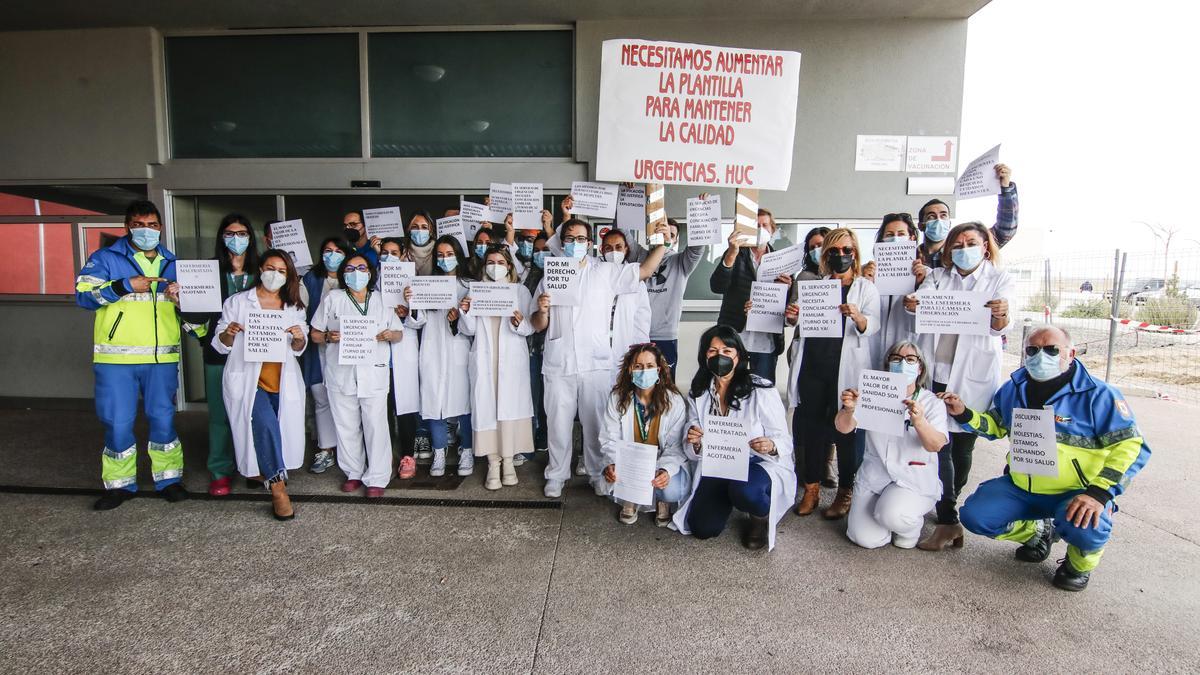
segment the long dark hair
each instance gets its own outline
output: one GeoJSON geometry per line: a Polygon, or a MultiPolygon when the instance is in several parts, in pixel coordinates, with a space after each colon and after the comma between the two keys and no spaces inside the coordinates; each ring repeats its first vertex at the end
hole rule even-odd
{"type": "Polygon", "coordinates": [[[632,380],[633,367],[641,353],[650,352],[655,357],[659,373],[659,378],[652,391],[648,414],[653,417],[670,409],[670,392],[679,393],[671,377],[670,366],[659,348],[652,343],[643,343],[631,347],[623,357],[619,374],[612,392],[617,398],[617,406],[619,413],[623,415],[632,401],[637,389],[632,380]]]}
{"type": "Polygon", "coordinates": [[[290,254],[280,249],[271,248],[261,254],[255,288],[262,285],[261,265],[266,263],[268,259],[274,257],[282,259],[285,263],[287,274],[287,280],[284,285],[279,291],[280,298],[285,306],[290,305],[300,309],[304,309],[304,304],[301,299],[299,278],[290,254]]]}
{"type": "Polygon", "coordinates": [[[224,244],[223,237],[227,228],[233,224],[240,224],[246,227],[249,235],[248,245],[244,254],[243,273],[257,273],[259,262],[255,232],[248,218],[238,213],[230,213],[223,217],[216,233],[216,238],[214,256],[219,262],[219,268],[222,275],[232,272],[231,258],[233,254],[224,244]]]}
{"type": "Polygon", "coordinates": [[[431,275],[447,275],[437,264],[437,247],[443,243],[450,246],[456,258],[457,264],[453,274],[459,278],[472,276],[460,242],[454,235],[443,235],[434,242],[433,253],[433,263],[431,275]]]}
{"type": "Polygon", "coordinates": [[[809,254],[811,249],[810,242],[813,236],[820,235],[823,237],[830,232],[830,228],[822,226],[818,226],[811,229],[804,238],[804,253],[802,270],[819,275],[819,263],[813,263],[809,254]]]}
{"type": "Polygon", "coordinates": [[[352,251],[346,242],[339,237],[328,237],[323,239],[318,249],[318,256],[313,265],[311,271],[316,277],[321,278],[325,277],[329,271],[324,263],[323,254],[325,247],[332,242],[348,260],[352,251]]]}
{"type": "Polygon", "coordinates": [[[718,324],[705,331],[700,338],[697,359],[699,368],[692,381],[689,396],[694,399],[698,399],[706,393],[711,387],[714,376],[709,370],[707,364],[707,351],[714,339],[718,339],[736,350],[738,358],[729,386],[726,391],[730,410],[740,410],[740,400],[748,398],[755,388],[768,388],[773,386],[770,382],[757,378],[750,373],[749,353],[737,332],[732,327],[718,324]]]}
{"type": "Polygon", "coordinates": [[[912,218],[911,214],[904,212],[898,213],[889,213],[884,215],[880,226],[876,234],[875,243],[882,242],[887,225],[897,221],[903,222],[905,224],[909,239],[916,241],[918,230],[912,218]]]}
{"type": "Polygon", "coordinates": [[[410,234],[412,221],[418,216],[422,217],[428,225],[430,234],[430,241],[434,241],[436,237],[436,220],[431,216],[427,210],[420,209],[415,211],[411,214],[407,225],[404,229],[406,239],[411,240],[410,234]]]}

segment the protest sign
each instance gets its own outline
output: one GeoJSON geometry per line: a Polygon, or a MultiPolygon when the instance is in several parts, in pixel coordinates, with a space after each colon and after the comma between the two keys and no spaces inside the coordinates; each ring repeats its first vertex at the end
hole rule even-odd
{"type": "Polygon", "coordinates": [[[750,298],[752,305],[746,319],[745,330],[772,333],[782,333],[784,329],[784,315],[789,285],[771,282],[752,282],[750,298]]]}
{"type": "Polygon", "coordinates": [[[185,312],[200,312],[211,313],[220,312],[222,308],[219,261],[215,260],[176,260],[175,267],[179,291],[180,311],[185,312]]]}
{"type": "Polygon", "coordinates": [[[1015,408],[1012,413],[1012,425],[1009,433],[1011,458],[1010,467],[1012,471],[1035,475],[1057,478],[1059,473],[1055,417],[1052,407],[1048,406],[1043,410],[1015,408]]]}
{"type": "Polygon", "coordinates": [[[282,310],[250,310],[247,314],[243,332],[243,359],[247,362],[271,362],[282,363],[286,356],[289,339],[287,333],[286,319],[282,310]]]}
{"type": "Polygon", "coordinates": [[[386,307],[393,308],[403,303],[403,290],[410,285],[412,278],[416,277],[415,263],[398,261],[380,262],[380,273],[379,284],[383,303],[386,307]]]}
{"type": "Polygon", "coordinates": [[[374,352],[379,325],[377,318],[366,316],[341,316],[340,321],[340,335],[338,343],[338,365],[369,365],[374,363],[374,352]]]}
{"type": "Polygon", "coordinates": [[[512,189],[510,184],[491,183],[489,193],[489,221],[496,223],[503,223],[507,215],[513,212],[512,195],[512,189]]]}
{"type": "Polygon", "coordinates": [[[433,309],[450,309],[458,306],[457,288],[457,278],[452,276],[414,276],[409,283],[412,290],[409,306],[412,310],[433,309]]]}
{"type": "Polygon", "coordinates": [[[760,261],[756,277],[757,281],[764,282],[773,281],[782,274],[793,276],[803,268],[804,246],[799,244],[765,254],[760,261]]]}
{"type": "Polygon", "coordinates": [[[484,282],[472,282],[469,286],[469,294],[471,301],[469,312],[472,316],[481,317],[511,317],[514,311],[519,309],[517,288],[518,284],[510,283],[484,282]]]}
{"type": "Polygon", "coordinates": [[[378,237],[382,238],[393,237],[404,237],[404,232],[399,207],[386,207],[371,209],[363,209],[363,219],[368,237],[378,237]]]}
{"type": "Polygon", "coordinates": [[[647,222],[646,205],[646,194],[644,186],[637,186],[627,187],[623,185],[619,186],[616,210],[616,226],[623,231],[632,231],[643,232],[647,222]]]}
{"type": "Polygon", "coordinates": [[[460,198],[460,202],[459,217],[464,226],[464,232],[468,240],[472,240],[477,232],[483,224],[490,222],[488,207],[482,204],[468,201],[460,198]]]}
{"type": "Polygon", "coordinates": [[[864,370],[861,375],[857,386],[859,397],[854,415],[858,428],[894,436],[903,435],[906,408],[902,401],[906,398],[907,382],[904,373],[893,373],[888,371],[864,370]]]}
{"type": "Polygon", "coordinates": [[[935,333],[940,334],[981,335],[990,335],[991,310],[986,306],[988,299],[983,293],[971,291],[921,291],[917,293],[918,303],[915,322],[915,331],[919,334],[935,333]]]}
{"type": "Polygon", "coordinates": [[[655,475],[658,452],[658,448],[655,446],[626,441],[618,444],[615,462],[616,480],[613,491],[613,498],[631,503],[648,506],[653,505],[653,487],[651,483],[655,475]]]}
{"type": "Polygon", "coordinates": [[[305,233],[302,220],[296,219],[274,223],[270,227],[272,238],[272,247],[287,252],[292,258],[293,264],[298,268],[312,266],[312,260],[305,233]]]}
{"type": "Polygon", "coordinates": [[[700,468],[702,476],[740,481],[747,481],[751,450],[749,446],[749,436],[746,421],[737,418],[723,417],[709,415],[705,422],[703,431],[700,468]]]}
{"type": "Polygon", "coordinates": [[[723,239],[721,232],[721,203],[719,195],[711,195],[707,199],[691,198],[687,199],[687,246],[704,246],[721,243],[723,239]]]}
{"type": "Polygon", "coordinates": [[[437,233],[439,237],[448,235],[453,236],[459,241],[465,254],[469,257],[471,254],[468,248],[468,241],[461,216],[457,215],[437,219],[436,224],[437,233]]]}
{"type": "Polygon", "coordinates": [[[575,306],[580,304],[581,289],[580,284],[582,276],[581,261],[569,257],[561,256],[557,257],[545,257],[544,262],[543,288],[550,297],[550,304],[556,306],[575,306]]]}
{"type": "Polygon", "coordinates": [[[964,200],[980,197],[999,194],[1001,190],[1000,181],[995,172],[994,168],[999,162],[1000,145],[997,145],[968,164],[966,168],[956,182],[955,194],[957,199],[964,200]]]}
{"type": "Polygon", "coordinates": [[[881,296],[898,295],[906,295],[914,292],[916,279],[913,272],[913,263],[916,258],[917,242],[906,240],[901,242],[887,243],[880,242],[874,244],[875,282],[876,287],[881,296]]]}
{"type": "Polygon", "coordinates": [[[580,181],[573,181],[571,189],[571,196],[573,201],[572,214],[614,219],[616,214],[619,187],[615,184],[600,183],[580,181]]]}
{"type": "Polygon", "coordinates": [[[841,281],[834,279],[803,281],[797,282],[799,312],[798,323],[801,337],[843,337],[844,320],[839,307],[841,303],[841,281]]]}
{"type": "Polygon", "coordinates": [[[514,228],[519,230],[528,229],[540,229],[543,206],[543,186],[539,183],[513,183],[511,186],[513,222],[514,228]]]}

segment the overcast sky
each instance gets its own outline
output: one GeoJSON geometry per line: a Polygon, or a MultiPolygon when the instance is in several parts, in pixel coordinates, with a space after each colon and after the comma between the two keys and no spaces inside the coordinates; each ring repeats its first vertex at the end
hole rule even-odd
{"type": "MultiPolygon", "coordinates": [[[[1160,247],[1137,221],[1172,223],[1184,229],[1172,251],[1200,261],[1200,3],[1189,0],[994,0],[969,21],[960,167],[997,143],[1002,144],[1000,160],[1012,166],[1021,197],[1020,234],[1010,247],[1017,257],[1090,251],[1147,250],[1160,247]]],[[[994,197],[959,203],[956,220],[971,218],[994,222],[994,197]]]]}

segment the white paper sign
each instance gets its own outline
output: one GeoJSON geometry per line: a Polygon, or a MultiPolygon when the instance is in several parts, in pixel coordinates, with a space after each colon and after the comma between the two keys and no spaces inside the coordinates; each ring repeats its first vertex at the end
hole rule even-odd
{"type": "Polygon", "coordinates": [[[963,200],[992,195],[1000,194],[1001,190],[1000,179],[996,176],[994,168],[999,162],[1000,145],[997,145],[971,162],[962,173],[957,182],[955,193],[957,199],[963,200]]]}
{"type": "Polygon", "coordinates": [[[468,243],[461,216],[451,216],[437,219],[436,224],[437,233],[439,237],[449,235],[453,236],[458,239],[464,251],[468,252],[468,243]]]}
{"type": "Polygon", "coordinates": [[[340,321],[340,335],[338,345],[338,365],[369,365],[375,362],[374,353],[378,331],[378,321],[374,317],[364,316],[341,316],[340,321]]]}
{"type": "Polygon", "coordinates": [[[890,243],[878,242],[874,244],[875,284],[880,295],[906,295],[914,292],[916,279],[913,273],[913,262],[916,258],[917,243],[912,240],[890,243]]]}
{"type": "Polygon", "coordinates": [[[571,196],[573,201],[572,214],[614,219],[616,214],[618,193],[619,186],[615,184],[575,181],[571,185],[571,196]]]}
{"type": "Polygon", "coordinates": [[[746,319],[745,330],[779,334],[784,331],[784,315],[789,285],[770,282],[752,282],[750,298],[752,305],[746,319]]]}
{"type": "Polygon", "coordinates": [[[801,337],[843,337],[844,320],[839,309],[841,302],[841,282],[835,279],[803,281],[797,282],[799,311],[798,323],[801,337]]]}
{"type": "Polygon", "coordinates": [[[704,246],[721,243],[721,203],[719,195],[711,195],[707,199],[693,198],[687,199],[687,243],[688,247],[697,246],[704,246]]]}
{"type": "Polygon", "coordinates": [[[386,307],[393,308],[403,304],[403,292],[416,275],[415,262],[388,261],[380,263],[380,279],[379,284],[383,303],[386,307]]]}
{"type": "Polygon", "coordinates": [[[512,193],[512,189],[510,184],[491,183],[489,193],[489,221],[496,223],[503,223],[507,215],[513,212],[512,193]]]}
{"type": "Polygon", "coordinates": [[[1057,478],[1059,474],[1055,419],[1052,407],[1048,406],[1044,410],[1015,408],[1012,413],[1012,425],[1009,433],[1010,441],[1010,467],[1012,471],[1029,474],[1057,478]]]}
{"type": "Polygon", "coordinates": [[[512,191],[513,225],[517,230],[540,229],[543,207],[543,186],[539,183],[513,183],[511,187],[512,191]]]}
{"type": "Polygon", "coordinates": [[[580,304],[582,271],[580,267],[581,261],[565,256],[545,257],[544,262],[543,286],[545,293],[549,294],[551,306],[575,306],[580,304]]]}
{"type": "Polygon", "coordinates": [[[217,260],[176,260],[175,267],[179,291],[180,311],[185,312],[198,312],[213,313],[222,311],[219,263],[217,260]]]}
{"type": "Polygon", "coordinates": [[[910,173],[929,172],[951,172],[956,171],[957,137],[932,136],[907,136],[907,142],[906,163],[905,170],[910,173]]]}
{"type": "Polygon", "coordinates": [[[703,476],[741,481],[747,481],[750,456],[749,437],[746,421],[736,418],[709,416],[704,425],[701,456],[701,475],[703,476]]]}
{"type": "Polygon", "coordinates": [[[856,143],[855,171],[872,172],[884,171],[895,172],[904,171],[907,145],[907,137],[890,135],[857,135],[856,143]]]}
{"type": "Polygon", "coordinates": [[[282,310],[252,310],[247,313],[243,334],[243,359],[247,362],[267,362],[282,363],[286,356],[289,339],[286,332],[285,317],[282,310]]]}
{"type": "Polygon", "coordinates": [[[602,181],[750,187],[765,190],[786,190],[790,183],[801,55],[797,52],[723,47],[632,39],[616,39],[603,42],[600,81],[596,178],[602,181]]]}
{"type": "Polygon", "coordinates": [[[285,251],[292,257],[293,263],[296,267],[312,267],[312,260],[303,225],[302,220],[296,219],[275,223],[270,226],[273,247],[285,251]]]}
{"type": "Polygon", "coordinates": [[[456,286],[458,282],[455,276],[415,276],[409,281],[412,292],[409,305],[411,309],[419,310],[424,309],[450,309],[458,306],[458,299],[456,286]]]}
{"type": "Polygon", "coordinates": [[[858,385],[859,398],[854,415],[858,428],[894,436],[903,435],[906,410],[903,401],[906,397],[907,384],[905,374],[874,370],[864,370],[861,374],[858,385]]]}
{"type": "Polygon", "coordinates": [[[518,309],[518,299],[517,284],[513,283],[481,282],[471,282],[469,286],[469,295],[471,299],[470,314],[477,317],[511,317],[514,311],[518,309]]]}
{"type": "Polygon", "coordinates": [[[758,266],[757,281],[765,282],[774,280],[782,274],[793,276],[802,269],[805,252],[803,245],[799,244],[768,253],[763,256],[758,266]]]}
{"type": "Polygon", "coordinates": [[[991,310],[985,305],[989,299],[983,293],[971,291],[921,291],[917,293],[918,302],[915,324],[916,333],[920,334],[933,333],[937,334],[990,335],[991,310]]]}
{"type": "Polygon", "coordinates": [[[382,238],[393,237],[404,237],[402,221],[399,207],[384,207],[380,208],[363,210],[364,222],[368,237],[378,237],[382,238]]]}
{"type": "Polygon", "coordinates": [[[464,226],[465,235],[469,240],[473,240],[475,235],[483,224],[489,222],[489,212],[488,207],[482,204],[471,202],[460,198],[460,210],[459,217],[464,226]]]}
{"type": "Polygon", "coordinates": [[[613,491],[613,498],[631,503],[648,506],[653,505],[653,488],[652,483],[656,470],[658,449],[654,446],[626,441],[618,444],[615,462],[616,480],[613,491]]]}
{"type": "Polygon", "coordinates": [[[625,231],[637,231],[644,232],[647,223],[645,187],[640,185],[631,187],[621,185],[618,190],[618,199],[616,209],[616,223],[618,228],[625,231]]]}

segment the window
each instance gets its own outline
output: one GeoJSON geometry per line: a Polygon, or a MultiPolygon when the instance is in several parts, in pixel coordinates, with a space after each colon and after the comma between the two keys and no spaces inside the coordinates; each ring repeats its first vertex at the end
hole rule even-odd
{"type": "Polygon", "coordinates": [[[570,30],[539,31],[374,33],[368,38],[372,156],[380,157],[570,157],[572,152],[573,40],[570,30]]]}
{"type": "Polygon", "coordinates": [[[168,95],[172,149],[174,158],[285,157],[359,157],[361,153],[358,50],[357,34],[265,35],[201,37],[169,37],[165,42],[168,95]]]}

